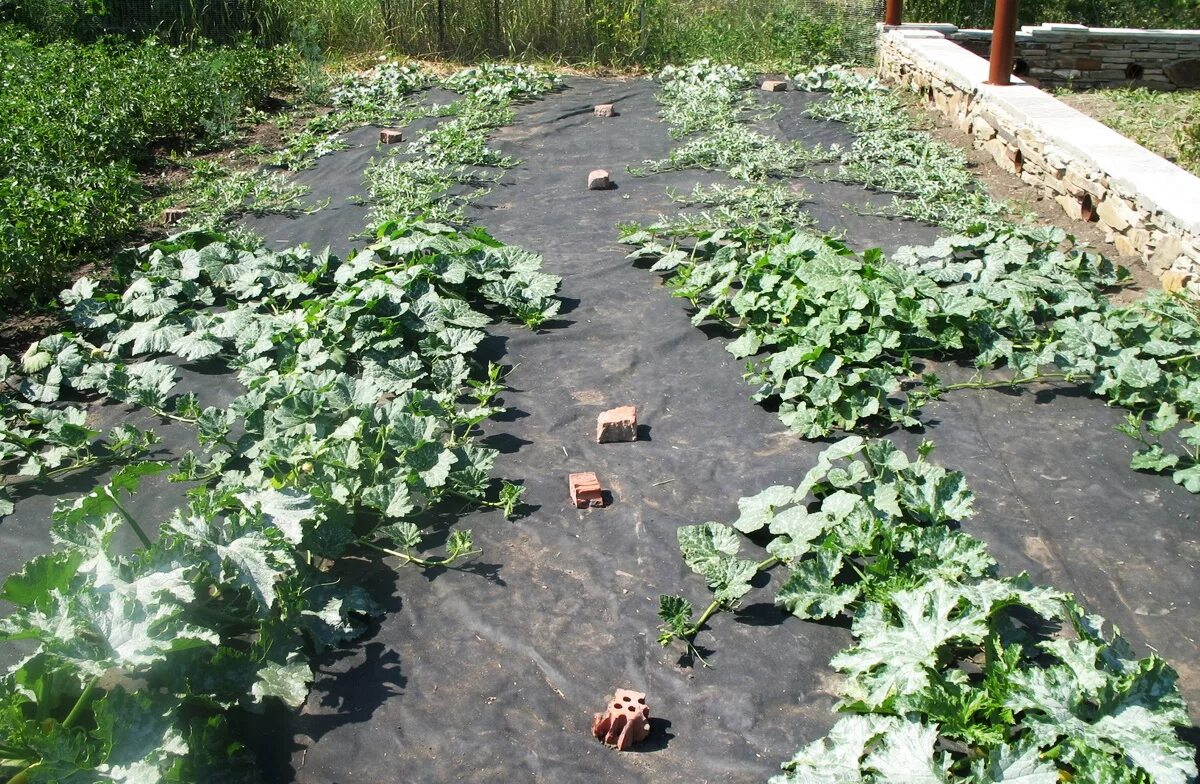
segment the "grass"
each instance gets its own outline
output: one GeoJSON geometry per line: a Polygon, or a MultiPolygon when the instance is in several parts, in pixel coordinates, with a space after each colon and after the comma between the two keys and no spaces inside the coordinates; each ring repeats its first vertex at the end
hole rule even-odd
{"type": "Polygon", "coordinates": [[[1057,95],[1060,99],[1163,157],[1200,176],[1200,93],[1187,91],[1171,92],[1157,92],[1144,89],[1116,88],[1083,92],[1062,91],[1057,95]]]}
{"type": "Polygon", "coordinates": [[[873,59],[875,13],[873,3],[856,0],[783,0],[779,3],[760,0],[695,0],[689,3],[656,3],[657,17],[651,20],[643,60],[651,64],[683,63],[702,58],[756,67],[765,70],[787,70],[799,64],[809,65],[837,62],[865,63],[873,59]]]}
{"type": "Polygon", "coordinates": [[[148,9],[137,0],[109,0],[107,4],[67,3],[55,0],[0,0],[0,19],[8,17],[50,36],[91,39],[105,31],[154,33],[182,43],[202,37],[233,41],[240,30],[263,42],[295,44],[308,57],[320,54],[337,59],[388,50],[418,59],[437,58],[468,62],[486,59],[549,60],[573,66],[653,67],[700,58],[780,68],[827,62],[863,62],[873,55],[874,26],[881,14],[878,0],[549,0],[262,0],[238,6],[206,0],[165,0],[148,9]],[[131,27],[135,6],[141,9],[137,27],[131,27]]]}
{"type": "MultiPolygon", "coordinates": [[[[1200,6],[1193,0],[1022,0],[1018,11],[1020,24],[1073,23],[1101,27],[1200,28],[1200,6]]],[[[995,0],[906,0],[905,5],[905,21],[947,22],[963,27],[991,27],[995,8],[995,0]]]]}

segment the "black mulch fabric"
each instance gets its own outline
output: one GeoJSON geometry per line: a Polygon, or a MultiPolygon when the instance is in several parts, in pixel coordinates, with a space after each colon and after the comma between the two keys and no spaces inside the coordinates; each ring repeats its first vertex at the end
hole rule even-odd
{"type": "MultiPolygon", "coordinates": [[[[260,749],[273,781],[312,784],[399,782],[647,782],[764,782],[794,750],[828,731],[837,677],[827,663],[850,639],[845,627],[804,622],[784,616],[771,604],[777,573],[735,613],[717,616],[698,641],[712,668],[680,666],[678,649],[664,650],[655,642],[659,593],[683,593],[703,607],[709,592],[680,560],[674,532],[680,525],[735,517],[737,499],[775,483],[797,483],[825,444],[804,442],[750,399],[740,364],[724,350],[724,339],[691,326],[684,301],[671,298],[657,275],[625,261],[615,226],[676,209],[665,192],[718,178],[693,172],[633,179],[625,166],[664,156],[672,146],[647,81],[570,79],[566,90],[521,108],[516,123],[494,137],[504,152],[524,162],[475,206],[473,218],[502,240],[544,254],[546,270],[562,276],[563,316],[538,334],[510,325],[497,326],[485,349],[511,368],[506,415],[486,425],[487,442],[504,452],[497,473],[526,485],[529,514],[512,523],[491,512],[466,517],[484,553],[464,569],[426,571],[363,560],[356,571],[390,612],[368,638],[322,661],[311,699],[298,714],[275,710],[258,725],[260,749]],[[591,720],[617,686],[646,691],[654,720],[651,738],[634,752],[612,752],[589,735],[591,720]],[[599,411],[622,404],[638,405],[643,437],[636,443],[596,445],[593,426],[599,411]],[[567,474],[595,470],[613,501],[605,510],[576,510],[567,503],[567,474]],[[611,171],[615,189],[586,191],[586,174],[597,167],[611,171]],[[617,118],[593,118],[593,104],[616,103],[617,118]]],[[[1129,470],[1130,445],[1112,430],[1122,414],[1073,390],[960,393],[928,410],[933,423],[924,434],[894,434],[911,451],[923,437],[937,442],[936,460],[967,472],[980,513],[964,527],[987,541],[1007,572],[1028,570],[1035,580],[1073,591],[1141,646],[1152,645],[1178,670],[1195,709],[1200,701],[1197,500],[1165,479],[1129,470]]],[[[361,129],[348,137],[362,146],[331,156],[298,177],[331,206],[301,219],[266,217],[251,222],[276,247],[303,242],[344,252],[363,227],[364,210],[345,201],[362,193],[361,172],[374,151],[375,130],[361,129]]],[[[842,205],[887,202],[858,188],[805,181],[812,216],[859,248],[930,243],[940,232],[921,224],[859,215],[842,205]]],[[[46,498],[33,497],[0,530],[4,567],[44,549],[46,498]]],[[[784,136],[814,142],[850,141],[840,126],[805,119],[800,108],[813,97],[789,92],[763,97],[786,107],[767,127],[784,136]]]]}

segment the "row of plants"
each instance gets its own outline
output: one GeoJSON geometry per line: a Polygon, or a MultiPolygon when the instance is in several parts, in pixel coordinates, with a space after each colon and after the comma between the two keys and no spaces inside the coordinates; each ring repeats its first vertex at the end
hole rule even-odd
{"type": "MultiPolygon", "coordinates": [[[[90,493],[58,503],[50,530],[56,547],[7,580],[0,594],[17,608],[0,623],[0,639],[27,641],[33,652],[0,681],[0,769],[12,782],[127,781],[256,781],[259,776],[244,739],[244,714],[273,699],[297,707],[307,698],[315,655],[359,636],[379,607],[352,577],[343,556],[372,552],[421,567],[446,567],[475,552],[469,531],[449,524],[465,509],[492,508],[514,515],[522,488],[490,478],[498,453],[478,442],[477,426],[498,412],[503,373],[475,359],[486,325],[501,317],[537,326],[555,313],[558,278],[542,273],[540,257],[496,241],[482,229],[427,221],[415,204],[377,227],[371,246],[344,259],[300,248],[276,252],[221,233],[194,230],[118,255],[112,281],[83,277],[60,296],[74,327],[32,344],[17,368],[5,362],[0,464],[6,475],[25,474],[16,496],[50,489],[41,483],[69,470],[120,462],[126,466],[90,493]],[[88,428],[85,404],[97,400],[123,401],[190,429],[199,447],[173,464],[135,459],[154,447],[157,437],[126,426],[103,436],[88,428]],[[185,507],[145,518],[128,500],[145,477],[166,472],[188,487],[185,507]],[[241,394],[221,405],[179,385],[179,365],[232,374],[241,394]]],[[[487,76],[494,84],[514,74],[500,69],[487,76]]],[[[464,89],[477,84],[477,77],[462,75],[464,89]]]]}
{"type": "Polygon", "coordinates": [[[155,146],[189,146],[221,139],[233,130],[245,107],[255,105],[289,80],[295,55],[289,48],[265,50],[252,46],[174,48],[149,40],[138,45],[115,40],[86,45],[65,41],[45,42],[21,27],[0,26],[0,302],[6,306],[31,298],[44,298],[62,284],[64,274],[84,261],[109,251],[137,225],[143,191],[138,182],[138,167],[148,161],[155,146]]]}
{"type": "MultiPolygon", "coordinates": [[[[629,257],[653,263],[651,269],[669,274],[670,289],[695,307],[694,324],[718,323],[736,337],[727,350],[747,362],[747,379],[756,386],[755,400],[777,402],[782,421],[810,438],[879,425],[918,426],[923,405],[955,390],[1060,382],[1078,385],[1130,413],[1121,429],[1141,444],[1131,463],[1136,469],[1167,473],[1188,491],[1200,493],[1200,308],[1185,295],[1156,292],[1126,305],[1113,305],[1106,294],[1128,276],[1098,255],[1076,245],[1064,233],[982,219],[928,248],[906,248],[886,259],[878,249],[858,254],[839,239],[818,234],[783,213],[768,221],[747,222],[727,205],[714,205],[711,192],[693,196],[709,206],[699,220],[664,219],[655,225],[626,227],[622,240],[637,247],[629,257]],[[961,378],[949,382],[933,372],[938,364],[961,378]]],[[[688,116],[690,107],[737,101],[741,74],[704,65],[664,73],[664,117],[688,116]]],[[[716,168],[757,181],[786,171],[747,174],[757,160],[787,160],[761,151],[786,144],[751,130],[734,132],[763,140],[752,147],[727,146],[716,168]]],[[[936,170],[913,179],[933,182],[941,214],[955,226],[981,197],[968,187],[948,187],[936,170]],[[956,205],[956,193],[968,207],[956,205]]],[[[875,186],[896,174],[890,162],[862,166],[862,182],[875,186]]],[[[814,104],[813,115],[848,117],[836,90],[828,101],[814,104]]],[[[767,184],[739,190],[760,215],[767,184]]],[[[718,128],[682,142],[681,150],[722,131],[718,128]]],[[[736,128],[742,114],[713,111],[709,117],[724,117],[736,128]]],[[[837,86],[856,78],[841,71],[833,80],[837,86]]],[[[881,93],[878,85],[867,85],[859,93],[881,93]]]]}
{"type": "MultiPolygon", "coordinates": [[[[851,149],[810,150],[746,126],[770,113],[750,98],[751,78],[739,69],[700,62],[660,73],[662,116],[681,143],[662,161],[647,161],[637,173],[698,167],[722,171],[743,184],[699,188],[680,198],[697,210],[622,231],[635,259],[668,276],[668,287],[694,307],[693,323],[720,325],[732,339],[727,350],[746,361],[756,400],[777,403],[782,420],[808,438],[892,426],[919,427],[922,405],[952,390],[1055,382],[1080,384],[1131,413],[1123,430],[1141,442],[1133,467],[1167,473],[1192,493],[1200,487],[1200,306],[1181,295],[1154,294],[1126,306],[1113,305],[1105,294],[1127,275],[1057,230],[1018,227],[1003,220],[1004,210],[974,189],[960,157],[929,163],[942,150],[928,136],[906,137],[902,107],[877,84],[839,69],[820,69],[795,77],[797,87],[831,91],[826,100],[810,104],[809,115],[846,122],[859,137],[851,149]],[[928,248],[856,252],[840,239],[815,232],[787,178],[799,172],[851,181],[895,194],[889,213],[922,218],[960,229],[928,248]],[[944,381],[933,371],[935,363],[964,380],[944,381]]],[[[736,521],[682,527],[677,534],[683,560],[707,583],[713,598],[700,610],[685,596],[660,597],[660,644],[684,643],[686,659],[702,656],[693,641],[719,612],[736,610],[761,572],[787,570],[775,591],[775,604],[801,619],[849,625],[853,642],[830,662],[845,678],[838,689],[840,719],[826,736],[798,751],[771,784],[909,781],[947,782],[1192,782],[1197,774],[1194,749],[1176,733],[1190,724],[1173,669],[1155,655],[1138,659],[1130,644],[1062,592],[1032,584],[1025,574],[1002,578],[984,543],[960,530],[974,510],[964,476],[929,462],[929,441],[912,458],[890,442],[853,435],[826,449],[798,486],[774,486],[739,501],[736,521]]]]}
{"type": "Polygon", "coordinates": [[[912,458],[889,441],[851,436],[825,449],[798,486],[776,485],[738,501],[739,517],[730,524],[712,522],[678,529],[679,546],[686,564],[706,581],[714,598],[698,617],[688,598],[660,597],[661,644],[682,641],[694,657],[693,639],[718,612],[735,610],[758,574],[773,569],[787,570],[774,595],[774,604],[803,620],[849,624],[853,641],[830,662],[844,677],[838,690],[840,718],[825,737],[801,749],[770,784],[920,781],[948,784],[1093,782],[1097,784],[1187,784],[1196,778],[1195,748],[1179,738],[1176,729],[1191,726],[1174,670],[1156,655],[1138,658],[1129,644],[1099,616],[1087,613],[1069,594],[1033,584],[1025,574],[1002,578],[984,543],[959,529],[975,512],[964,476],[928,461],[929,442],[912,458]],[[745,558],[743,545],[765,546],[765,559],[745,558]]]}

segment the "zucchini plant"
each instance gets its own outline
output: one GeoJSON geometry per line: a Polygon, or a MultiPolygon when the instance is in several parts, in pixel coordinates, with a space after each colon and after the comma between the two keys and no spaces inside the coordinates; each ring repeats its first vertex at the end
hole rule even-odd
{"type": "Polygon", "coordinates": [[[1195,750],[1176,733],[1190,724],[1174,670],[1155,655],[1138,659],[1131,646],[1099,616],[1088,614],[1070,595],[1032,583],[1024,574],[1002,578],[984,543],[958,529],[959,522],[973,516],[973,497],[962,474],[929,462],[927,443],[913,459],[890,442],[851,436],[827,448],[797,486],[773,486],[738,502],[739,517],[730,524],[710,523],[678,529],[683,560],[708,583],[714,599],[697,619],[687,598],[664,596],[660,599],[661,643],[683,640],[687,646],[715,613],[736,607],[759,572],[782,567],[789,575],[775,593],[775,604],[803,620],[848,620],[854,642],[830,662],[843,676],[837,709],[845,714],[824,737],[797,752],[771,784],[913,781],[959,784],[1010,781],[1051,783],[1069,781],[1187,784],[1196,778],[1195,750]],[[742,557],[740,550],[747,535],[766,542],[766,560],[742,557]]]}

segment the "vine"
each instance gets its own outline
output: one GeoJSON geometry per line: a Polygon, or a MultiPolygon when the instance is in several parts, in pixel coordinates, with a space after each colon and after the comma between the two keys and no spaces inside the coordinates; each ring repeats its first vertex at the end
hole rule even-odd
{"type": "MultiPolygon", "coordinates": [[[[6,434],[19,416],[27,423],[69,401],[110,399],[134,405],[193,428],[201,449],[178,460],[170,479],[191,484],[186,508],[144,520],[127,501],[143,478],[168,471],[166,462],[133,462],[84,497],[59,503],[53,517],[54,552],[36,558],[5,582],[0,595],[18,608],[0,623],[0,639],[31,641],[35,652],[0,681],[0,770],[14,781],[254,781],[254,763],[227,726],[228,713],[275,699],[296,707],[307,699],[314,655],[359,636],[379,609],[362,588],[344,579],[343,556],[366,549],[421,568],[454,568],[476,553],[469,530],[449,530],[442,556],[425,553],[427,536],[446,511],[484,507],[515,515],[523,488],[489,478],[498,453],[478,442],[478,424],[499,412],[502,371],[474,359],[488,323],[508,317],[536,328],[557,312],[557,278],[541,271],[541,257],[497,241],[481,229],[433,222],[407,204],[378,226],[371,246],[345,259],[300,248],[277,252],[222,233],[193,230],[119,255],[111,283],[82,278],[61,297],[75,329],[31,345],[3,398],[6,434]],[[224,367],[242,389],[232,404],[213,406],[204,394],[177,390],[176,362],[224,367]],[[139,543],[132,551],[117,545],[123,528],[139,543]]],[[[62,417],[3,452],[6,473],[19,463],[18,447],[41,466],[81,468],[92,455],[113,452],[118,441],[99,442],[72,407],[62,417]],[[80,442],[70,464],[58,459],[56,437],[80,442]]],[[[465,141],[443,132],[442,152],[465,141]]],[[[415,151],[426,159],[437,158],[432,142],[415,151]]],[[[488,71],[495,93],[502,73],[488,71]]]]}
{"type": "Polygon", "coordinates": [[[693,652],[692,639],[718,611],[735,609],[759,572],[781,566],[790,574],[777,591],[774,603],[802,620],[849,620],[854,643],[831,661],[844,676],[837,710],[846,713],[826,737],[797,752],[771,784],[896,781],[966,782],[1028,781],[1049,784],[1063,780],[1169,784],[1186,784],[1196,777],[1194,750],[1175,731],[1190,724],[1174,671],[1154,654],[1138,660],[1129,644],[1067,594],[1032,584],[1025,575],[1000,578],[984,543],[957,529],[958,522],[973,515],[973,498],[962,475],[927,461],[931,446],[923,444],[915,460],[887,441],[848,437],[825,450],[798,486],[774,486],[738,502],[739,517],[729,525],[708,523],[678,530],[682,558],[713,590],[713,603],[694,621],[691,602],[671,595],[660,598],[661,644],[682,639],[693,652]],[[739,557],[744,535],[766,542],[767,559],[759,561],[739,557]]]}

